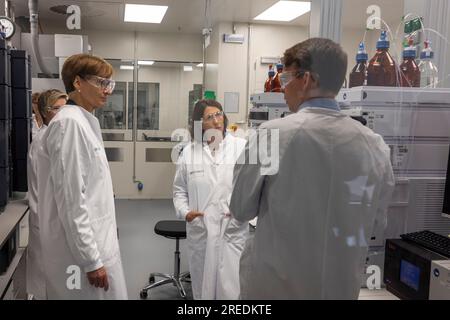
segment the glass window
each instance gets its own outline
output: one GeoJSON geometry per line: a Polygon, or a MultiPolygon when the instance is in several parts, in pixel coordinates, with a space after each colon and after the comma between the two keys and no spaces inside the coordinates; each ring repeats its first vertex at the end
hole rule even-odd
{"type": "MultiPolygon", "coordinates": [[[[137,116],[138,130],[159,130],[159,83],[143,83],[138,83],[137,104],[137,116]]],[[[133,83],[129,83],[128,94],[129,107],[128,114],[129,122],[128,126],[129,130],[133,128],[133,109],[132,107],[134,104],[133,83]]]]}
{"type": "Polygon", "coordinates": [[[125,118],[124,116],[126,111],[126,92],[127,82],[116,82],[116,86],[113,93],[109,96],[107,102],[105,106],[96,110],[95,114],[99,120],[102,129],[126,129],[125,118]]]}

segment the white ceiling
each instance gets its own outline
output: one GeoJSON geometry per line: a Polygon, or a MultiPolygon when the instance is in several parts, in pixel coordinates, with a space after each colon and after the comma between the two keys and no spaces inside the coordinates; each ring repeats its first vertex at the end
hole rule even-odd
{"type": "MultiPolygon", "coordinates": [[[[206,0],[92,0],[88,1],[82,0],[39,0],[41,27],[45,33],[46,23],[65,25],[65,16],[51,12],[49,8],[53,6],[65,4],[76,4],[81,7],[82,15],[82,29],[105,29],[127,31],[165,32],[178,33],[201,33],[202,28],[208,25],[213,26],[219,22],[231,22],[254,23],[253,18],[279,0],[210,0],[210,6],[205,19],[205,6],[206,0]],[[128,2],[138,4],[168,5],[169,8],[161,24],[123,23],[124,4],[128,2]]],[[[344,0],[343,26],[349,28],[364,28],[367,17],[366,8],[373,3],[381,6],[383,19],[391,24],[399,22],[403,13],[403,6],[404,0],[344,0]]],[[[28,16],[28,0],[14,0],[16,16],[28,16]]],[[[274,24],[296,26],[309,26],[309,13],[308,13],[288,23],[270,23],[274,24]]]]}

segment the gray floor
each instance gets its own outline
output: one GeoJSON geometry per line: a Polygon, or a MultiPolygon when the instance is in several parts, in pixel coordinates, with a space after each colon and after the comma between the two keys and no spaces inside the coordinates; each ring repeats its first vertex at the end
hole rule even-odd
{"type": "MultiPolygon", "coordinates": [[[[172,220],[176,219],[175,212],[173,206],[172,200],[116,200],[116,206],[117,222],[119,230],[119,239],[123,264],[128,291],[129,299],[139,299],[140,290],[148,283],[148,277],[151,272],[169,273],[173,273],[174,256],[175,246],[175,240],[165,238],[154,233],[154,227],[157,222],[161,220],[172,220]]],[[[169,284],[150,290],[148,299],[157,300],[176,299],[180,299],[177,288],[169,284]]],[[[181,260],[181,272],[188,271],[188,266],[186,257],[185,240],[181,240],[180,244],[181,260]]],[[[184,285],[188,299],[192,299],[192,294],[189,283],[184,285]]]]}

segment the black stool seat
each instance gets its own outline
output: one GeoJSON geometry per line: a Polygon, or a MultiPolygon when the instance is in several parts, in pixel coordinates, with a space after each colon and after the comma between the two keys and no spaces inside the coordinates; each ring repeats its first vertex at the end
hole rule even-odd
{"type": "Polygon", "coordinates": [[[181,282],[190,282],[190,276],[189,272],[180,273],[180,260],[179,241],[186,238],[186,222],[181,220],[167,220],[165,221],[159,221],[155,226],[154,230],[156,234],[172,239],[175,239],[176,243],[176,249],[174,255],[174,274],[156,273],[151,273],[149,279],[149,284],[141,290],[140,295],[141,299],[146,299],[148,296],[148,291],[153,288],[170,283],[176,286],[182,298],[186,298],[186,293],[181,282]],[[155,282],[155,277],[162,278],[162,280],[155,282]]]}
{"type": "Polygon", "coordinates": [[[181,220],[171,220],[169,221],[159,221],[155,226],[154,230],[156,234],[166,237],[171,238],[185,239],[186,237],[186,222],[181,220]]]}

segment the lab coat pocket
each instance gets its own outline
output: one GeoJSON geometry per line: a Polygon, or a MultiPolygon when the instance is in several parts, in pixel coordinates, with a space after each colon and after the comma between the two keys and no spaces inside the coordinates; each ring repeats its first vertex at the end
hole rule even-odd
{"type": "Polygon", "coordinates": [[[248,236],[248,222],[241,222],[233,218],[230,218],[230,219],[229,223],[228,223],[224,233],[224,240],[230,243],[234,243],[235,244],[242,250],[246,240],[247,240],[248,236]]]}
{"type": "Polygon", "coordinates": [[[203,178],[205,174],[204,171],[204,169],[200,168],[194,168],[189,171],[189,177],[190,179],[194,179],[203,178]]]}
{"type": "Polygon", "coordinates": [[[97,170],[94,170],[93,174],[96,174],[100,176],[103,176],[104,172],[104,166],[108,164],[104,148],[98,147],[94,147],[94,151],[95,161],[96,162],[94,168],[97,170]]]}
{"type": "Polygon", "coordinates": [[[187,222],[187,225],[191,227],[189,228],[194,228],[203,227],[203,225],[202,218],[200,217],[196,217],[196,218],[191,221],[192,222],[187,222]]]}
{"type": "Polygon", "coordinates": [[[192,222],[187,222],[186,226],[187,230],[187,238],[191,241],[199,241],[205,237],[206,231],[204,225],[203,218],[199,217],[198,217],[191,221],[192,222]]]}

